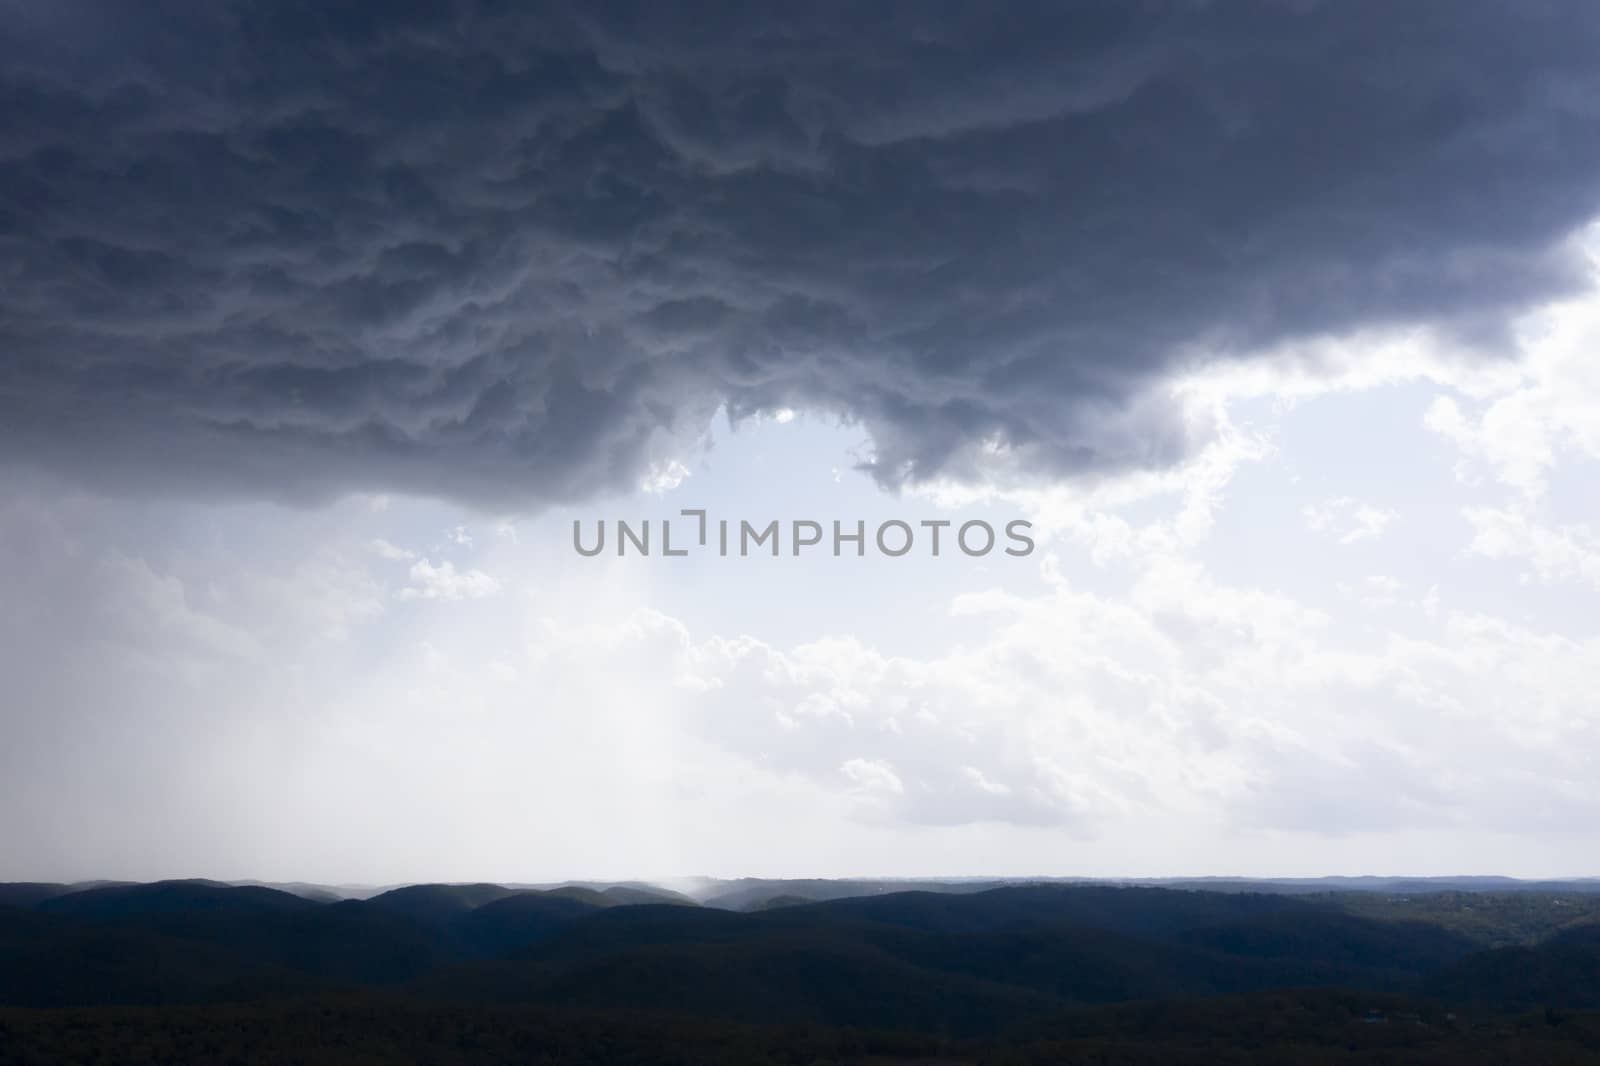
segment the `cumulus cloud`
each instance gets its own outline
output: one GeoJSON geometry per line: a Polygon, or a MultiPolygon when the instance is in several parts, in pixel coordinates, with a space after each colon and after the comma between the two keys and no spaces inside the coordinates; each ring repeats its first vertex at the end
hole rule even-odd
{"type": "Polygon", "coordinates": [[[447,560],[435,565],[425,558],[415,560],[409,571],[410,583],[398,593],[399,598],[409,600],[429,600],[452,601],[483,598],[498,595],[501,589],[500,583],[490,575],[478,569],[458,571],[453,563],[447,560]]]}
{"type": "Polygon", "coordinates": [[[904,793],[904,785],[892,767],[887,762],[853,758],[840,765],[840,771],[860,792],[870,796],[874,794],[900,795],[904,793]]]}
{"type": "Polygon", "coordinates": [[[302,497],[349,491],[420,491],[505,507],[630,488],[698,438],[719,406],[736,415],[819,409],[860,422],[874,437],[873,472],[887,484],[971,473],[999,448],[1024,468],[1052,475],[1172,463],[1208,436],[1159,385],[1202,360],[1360,328],[1427,322],[1479,347],[1492,347],[1508,315],[1580,286],[1585,272],[1566,238],[1600,208],[1600,139],[1594,136],[1600,13],[1584,0],[1201,5],[1019,4],[1000,20],[986,10],[889,3],[843,18],[800,5],[665,10],[647,5],[344,4],[337,12],[251,0],[163,7],[161,19],[128,5],[71,0],[16,13],[0,27],[0,260],[0,451],[110,484],[302,497]]]}
{"type": "Polygon", "coordinates": [[[409,561],[417,558],[417,554],[413,551],[397,546],[382,538],[376,538],[371,542],[370,547],[373,552],[381,558],[390,561],[409,561]]]}
{"type": "Polygon", "coordinates": [[[1474,532],[1468,551],[1491,559],[1523,561],[1541,582],[1577,580],[1600,588],[1600,536],[1586,524],[1548,525],[1515,510],[1490,508],[1467,508],[1464,513],[1474,532]]]}
{"type": "MultiPolygon", "coordinates": [[[[1546,495],[1552,474],[1564,458],[1592,462],[1600,459],[1600,373],[1593,355],[1600,340],[1600,303],[1583,299],[1561,302],[1526,317],[1518,331],[1522,357],[1513,374],[1472,396],[1439,395],[1428,408],[1423,424],[1455,445],[1463,458],[1457,474],[1464,480],[1475,480],[1480,470],[1486,470],[1495,481],[1517,490],[1530,502],[1546,495]]],[[[1587,243],[1588,256],[1600,267],[1600,241],[1592,232],[1587,243]]]]}
{"type": "Polygon", "coordinates": [[[1306,506],[1302,511],[1302,517],[1310,530],[1332,536],[1341,544],[1347,545],[1380,538],[1395,518],[1395,512],[1347,497],[1339,497],[1306,506]]]}
{"type": "MultiPolygon", "coordinates": [[[[763,770],[849,800],[864,822],[924,827],[1010,824],[1091,840],[1129,819],[1221,818],[1230,826],[1333,836],[1414,828],[1571,831],[1600,814],[1587,763],[1598,720],[1585,695],[1600,675],[1600,643],[1465,611],[1442,612],[1421,635],[1383,628],[1375,642],[1346,629],[1336,617],[1282,594],[1219,580],[1193,561],[1159,557],[1140,566],[1127,593],[1100,595],[1054,579],[1043,593],[967,595],[953,602],[954,613],[984,622],[978,641],[915,657],[891,655],[853,638],[832,637],[784,648],[754,639],[695,634],[679,620],[647,608],[580,628],[550,618],[539,629],[538,662],[570,669],[624,660],[684,727],[763,770]]],[[[1381,575],[1361,584],[1392,606],[1401,589],[1381,575]]]]}

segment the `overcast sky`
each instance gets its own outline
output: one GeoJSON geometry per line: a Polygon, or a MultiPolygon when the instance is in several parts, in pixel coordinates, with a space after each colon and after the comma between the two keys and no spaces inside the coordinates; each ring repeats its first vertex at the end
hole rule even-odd
{"type": "Polygon", "coordinates": [[[0,880],[188,876],[365,882],[764,875],[1596,874],[1600,731],[1600,9],[1585,0],[803,5],[186,3],[0,2],[0,880]],[[849,556],[583,558],[572,549],[572,523],[672,517],[688,507],[735,521],[1032,521],[1033,554],[849,556]]]}

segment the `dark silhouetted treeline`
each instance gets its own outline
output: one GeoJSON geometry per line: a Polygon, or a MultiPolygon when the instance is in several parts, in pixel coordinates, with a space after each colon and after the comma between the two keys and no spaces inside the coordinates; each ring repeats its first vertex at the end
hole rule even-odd
{"type": "Polygon", "coordinates": [[[1484,894],[1481,914],[1451,891],[1434,900],[1366,894],[1221,892],[1103,885],[1016,885],[961,892],[909,891],[815,901],[751,899],[745,912],[701,906],[680,895],[631,886],[521,890],[495,885],[412,885],[360,901],[191,880],[83,888],[0,885],[0,1065],[25,1062],[891,1062],[1256,1062],[1269,1050],[1283,1061],[1508,1062],[1526,1044],[1545,1062],[1600,1061],[1592,1008],[1600,1010],[1600,929],[1557,893],[1484,894]],[[1472,1058],[1478,1049],[1495,1047],[1502,1058],[1472,1058]]]}

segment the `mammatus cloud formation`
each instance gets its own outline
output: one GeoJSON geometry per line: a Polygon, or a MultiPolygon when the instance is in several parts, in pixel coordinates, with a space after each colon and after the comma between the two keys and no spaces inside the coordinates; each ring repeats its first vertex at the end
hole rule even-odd
{"type": "Polygon", "coordinates": [[[714,411],[826,410],[860,422],[875,440],[874,473],[887,484],[964,471],[996,445],[1045,475],[1163,464],[1187,453],[1200,433],[1159,386],[1208,356],[1246,356],[1287,340],[1420,321],[1491,348],[1508,316],[1585,280],[1567,237],[1600,210],[1600,10],[1586,0],[1200,4],[832,5],[610,5],[177,3],[161,9],[68,0],[4,5],[0,56],[0,453],[121,485],[298,497],[388,489],[526,505],[627,486],[703,432],[714,411]]]}

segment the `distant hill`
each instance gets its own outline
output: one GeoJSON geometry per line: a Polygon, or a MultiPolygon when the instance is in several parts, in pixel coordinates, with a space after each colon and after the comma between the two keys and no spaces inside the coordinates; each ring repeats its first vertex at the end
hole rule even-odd
{"type": "Polygon", "coordinates": [[[1453,1066],[1479,1061],[1600,1062],[1600,1024],[1569,1012],[1600,1005],[1600,929],[1572,893],[1388,896],[1377,893],[1204,892],[1142,885],[1054,884],[881,893],[816,901],[765,895],[752,909],[713,908],[635,885],[406,885],[360,900],[325,901],[260,885],[184,880],[143,885],[15,886],[0,910],[0,1065],[62,1061],[414,1061],[594,1063],[849,1063],[853,1064],[1068,1063],[1407,1063],[1453,1066]],[[1483,950],[1484,936],[1526,936],[1531,928],[1556,928],[1536,943],[1483,950]],[[27,1013],[41,1007],[77,1007],[74,1013],[27,1013]]]}
{"type": "Polygon", "coordinates": [[[790,895],[783,895],[766,899],[748,909],[757,911],[779,909],[785,907],[806,905],[817,901],[809,897],[790,895]]]}
{"type": "Polygon", "coordinates": [[[1018,885],[1117,887],[1130,886],[1223,893],[1290,895],[1331,894],[1420,895],[1449,892],[1589,895],[1600,899],[1600,878],[1530,881],[1494,876],[1424,877],[1360,877],[1282,878],[1257,879],[1230,877],[1121,879],[1070,878],[872,879],[770,879],[700,880],[694,894],[705,905],[737,910],[757,909],[768,899],[790,897],[821,901],[916,891],[949,894],[962,894],[1018,885]]]}
{"type": "Polygon", "coordinates": [[[44,900],[69,893],[74,890],[71,885],[52,883],[16,882],[14,883],[0,883],[0,906],[30,907],[44,900]]]}
{"type": "Polygon", "coordinates": [[[652,887],[647,888],[629,885],[617,885],[603,888],[601,894],[612,905],[662,904],[686,906],[698,906],[698,902],[687,896],[679,893],[652,887]]]}
{"type": "Polygon", "coordinates": [[[890,892],[816,900],[762,895],[751,910],[696,906],[684,895],[629,884],[532,889],[486,883],[412,885],[333,903],[264,886],[191,880],[136,884],[10,886],[11,905],[0,905],[0,1003],[37,1006],[205,1003],[377,991],[422,1001],[655,1011],[727,1022],[873,1027],[976,1039],[1026,1030],[1077,1006],[1340,987],[1377,995],[1424,994],[1455,1002],[1572,1008],[1600,1004],[1600,924],[1585,921],[1581,896],[1495,893],[1389,897],[1374,893],[1215,892],[1131,885],[1049,883],[890,892]],[[1561,922],[1554,934],[1529,945],[1483,951],[1486,936],[1524,935],[1541,923],[1561,922]]]}
{"type": "Polygon", "coordinates": [[[699,905],[700,901],[688,894],[666,887],[645,882],[630,881],[613,883],[605,882],[572,882],[555,885],[521,886],[553,894],[564,894],[587,899],[594,898],[587,893],[602,897],[608,905],[646,903],[671,903],[691,905],[699,905]]]}
{"type": "Polygon", "coordinates": [[[865,921],[947,933],[976,933],[1032,925],[1079,926],[1139,935],[1166,936],[1179,931],[1275,913],[1317,914],[1326,909],[1279,895],[1224,894],[1125,886],[1032,884],[994,888],[972,893],[950,893],[919,890],[880,896],[844,898],[785,909],[761,917],[767,921],[785,923],[850,920],[865,921]]]}
{"type": "Polygon", "coordinates": [[[547,939],[579,920],[602,908],[593,903],[554,892],[523,891],[511,894],[466,913],[454,925],[454,933],[462,950],[476,958],[495,958],[547,939]]]}
{"type": "Polygon", "coordinates": [[[247,912],[274,910],[306,910],[318,906],[317,902],[289,893],[261,887],[239,887],[205,880],[180,880],[128,885],[111,885],[51,896],[40,901],[35,908],[44,912],[90,918],[104,918],[122,915],[226,911],[247,912]]]}
{"type": "Polygon", "coordinates": [[[299,896],[315,902],[330,903],[353,897],[348,891],[331,887],[301,882],[255,882],[229,882],[238,887],[259,887],[277,890],[299,896]]]}
{"type": "Polygon", "coordinates": [[[375,895],[364,901],[366,905],[410,917],[429,924],[442,924],[463,913],[513,894],[515,890],[495,884],[477,883],[473,884],[417,884],[394,889],[375,895]]]}
{"type": "Polygon", "coordinates": [[[771,898],[788,897],[819,901],[893,894],[912,891],[962,893],[982,891],[1009,883],[997,880],[947,881],[917,880],[846,880],[812,879],[788,880],[740,879],[731,881],[712,882],[705,886],[701,902],[707,906],[733,910],[755,910],[771,898]]]}
{"type": "Polygon", "coordinates": [[[1496,893],[1514,892],[1584,894],[1600,895],[1600,878],[1577,878],[1562,880],[1524,880],[1501,876],[1450,876],[1428,877],[1330,876],[1315,878],[1274,878],[1258,879],[1219,877],[1176,879],[1133,879],[1121,883],[1158,887],[1219,892],[1238,891],[1260,893],[1272,892],[1293,894],[1343,892],[1347,893],[1424,894],[1447,892],[1496,893]]]}
{"type": "Polygon", "coordinates": [[[412,986],[423,994],[495,1002],[535,1002],[605,1008],[634,1007],[730,1019],[925,1028],[936,1014],[952,1034],[989,1034],[1071,1004],[1206,995],[1310,985],[1354,985],[1379,990],[1401,989],[1474,950],[1471,941],[1431,927],[1369,921],[1285,897],[1192,893],[1136,888],[1030,886],[961,895],[915,892],[739,913],[647,906],[602,910],[500,960],[460,967],[412,986]]]}

